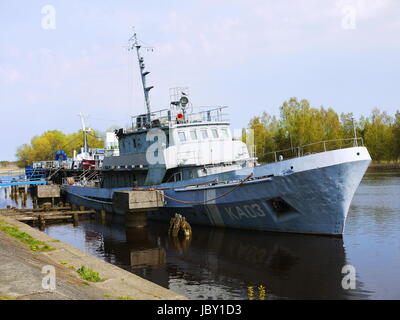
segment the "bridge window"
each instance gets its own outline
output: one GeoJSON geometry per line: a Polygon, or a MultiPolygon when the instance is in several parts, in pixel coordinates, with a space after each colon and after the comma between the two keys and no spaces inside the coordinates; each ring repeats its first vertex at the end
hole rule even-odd
{"type": "Polygon", "coordinates": [[[197,140],[197,135],[196,131],[190,131],[190,134],[191,140],[197,140]]]}
{"type": "Polygon", "coordinates": [[[181,131],[179,132],[178,133],[178,134],[180,142],[186,142],[187,138],[186,140],[186,136],[185,132],[181,131]]]}
{"type": "Polygon", "coordinates": [[[222,136],[225,138],[229,138],[229,133],[227,128],[224,128],[220,131],[222,131],[222,136]]]}
{"type": "Polygon", "coordinates": [[[208,133],[206,129],[202,129],[204,130],[201,130],[202,138],[204,139],[208,139],[208,133]]]}
{"type": "Polygon", "coordinates": [[[218,131],[215,127],[213,130],[212,128],[212,132],[213,138],[219,138],[218,131]]]}

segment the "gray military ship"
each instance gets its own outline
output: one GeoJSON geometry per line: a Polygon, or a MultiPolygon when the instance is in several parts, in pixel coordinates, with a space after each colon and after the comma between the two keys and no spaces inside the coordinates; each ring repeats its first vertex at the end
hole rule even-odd
{"type": "Polygon", "coordinates": [[[113,211],[112,200],[115,191],[130,190],[134,187],[159,189],[165,193],[166,205],[147,214],[149,218],[168,220],[178,212],[183,214],[190,223],[196,224],[257,230],[320,234],[341,236],[344,230],[347,213],[354,194],[371,160],[368,150],[362,145],[362,140],[357,138],[321,142],[280,151],[271,152],[272,162],[262,165],[258,164],[250,144],[233,138],[226,116],[226,106],[198,108],[192,105],[186,88],[175,88],[172,92],[169,108],[153,112],[150,106],[149,91],[154,87],[146,85],[146,76],[150,73],[145,70],[144,60],[140,52],[141,47],[134,33],[131,49],[136,50],[143,87],[147,113],[132,117],[132,128],[116,130],[119,143],[119,156],[105,156],[99,180],[94,182],[84,180],[66,184],[62,187],[70,201],[84,206],[113,211]]]}

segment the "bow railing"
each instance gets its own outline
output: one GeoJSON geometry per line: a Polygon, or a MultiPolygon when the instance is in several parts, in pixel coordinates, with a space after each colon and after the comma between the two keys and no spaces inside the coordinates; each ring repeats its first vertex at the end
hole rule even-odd
{"type": "Polygon", "coordinates": [[[301,157],[306,156],[312,154],[353,147],[364,146],[363,138],[350,138],[348,139],[338,139],[328,140],[312,143],[297,147],[289,148],[277,151],[268,152],[263,154],[263,160],[268,163],[271,162],[275,162],[293,158],[301,157]]]}

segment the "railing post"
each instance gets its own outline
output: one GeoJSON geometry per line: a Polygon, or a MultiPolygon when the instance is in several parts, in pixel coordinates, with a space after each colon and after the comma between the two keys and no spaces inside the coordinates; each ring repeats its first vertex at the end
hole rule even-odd
{"type": "Polygon", "coordinates": [[[357,147],[358,147],[357,134],[356,127],[354,119],[354,117],[351,118],[353,124],[354,138],[354,146],[357,147]]]}
{"type": "Polygon", "coordinates": [[[277,162],[277,156],[276,152],[274,152],[275,162],[277,162]]]}
{"type": "Polygon", "coordinates": [[[326,141],[323,142],[324,146],[324,152],[326,152],[326,141]]]}

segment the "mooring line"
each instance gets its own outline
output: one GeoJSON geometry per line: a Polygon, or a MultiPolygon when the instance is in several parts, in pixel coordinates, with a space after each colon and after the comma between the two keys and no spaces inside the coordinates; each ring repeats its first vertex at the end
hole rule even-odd
{"type": "MultiPolygon", "coordinates": [[[[175,201],[179,203],[190,204],[201,204],[210,202],[221,198],[231,193],[237,189],[241,186],[253,176],[253,173],[252,173],[244,179],[237,185],[231,189],[220,195],[211,199],[204,200],[200,201],[189,201],[177,199],[173,197],[164,194],[164,197],[171,200],[175,201]]],[[[70,194],[89,201],[92,201],[104,204],[112,205],[113,203],[114,202],[110,202],[98,200],[73,193],[69,191],[66,192],[70,193],[70,194]]],[[[140,191],[162,191],[162,188],[158,189],[159,188],[133,188],[133,190],[140,191]]]]}
{"type": "MultiPolygon", "coordinates": [[[[189,201],[177,199],[173,197],[164,194],[164,197],[177,202],[179,203],[190,204],[201,204],[210,202],[216,200],[225,196],[231,193],[237,189],[241,186],[252,177],[253,173],[252,172],[249,176],[244,179],[237,185],[230,190],[214,198],[201,201],[189,201]]],[[[152,190],[157,191],[161,191],[160,189],[154,188],[147,189],[141,188],[135,188],[135,190],[150,191],[152,190]]]]}

